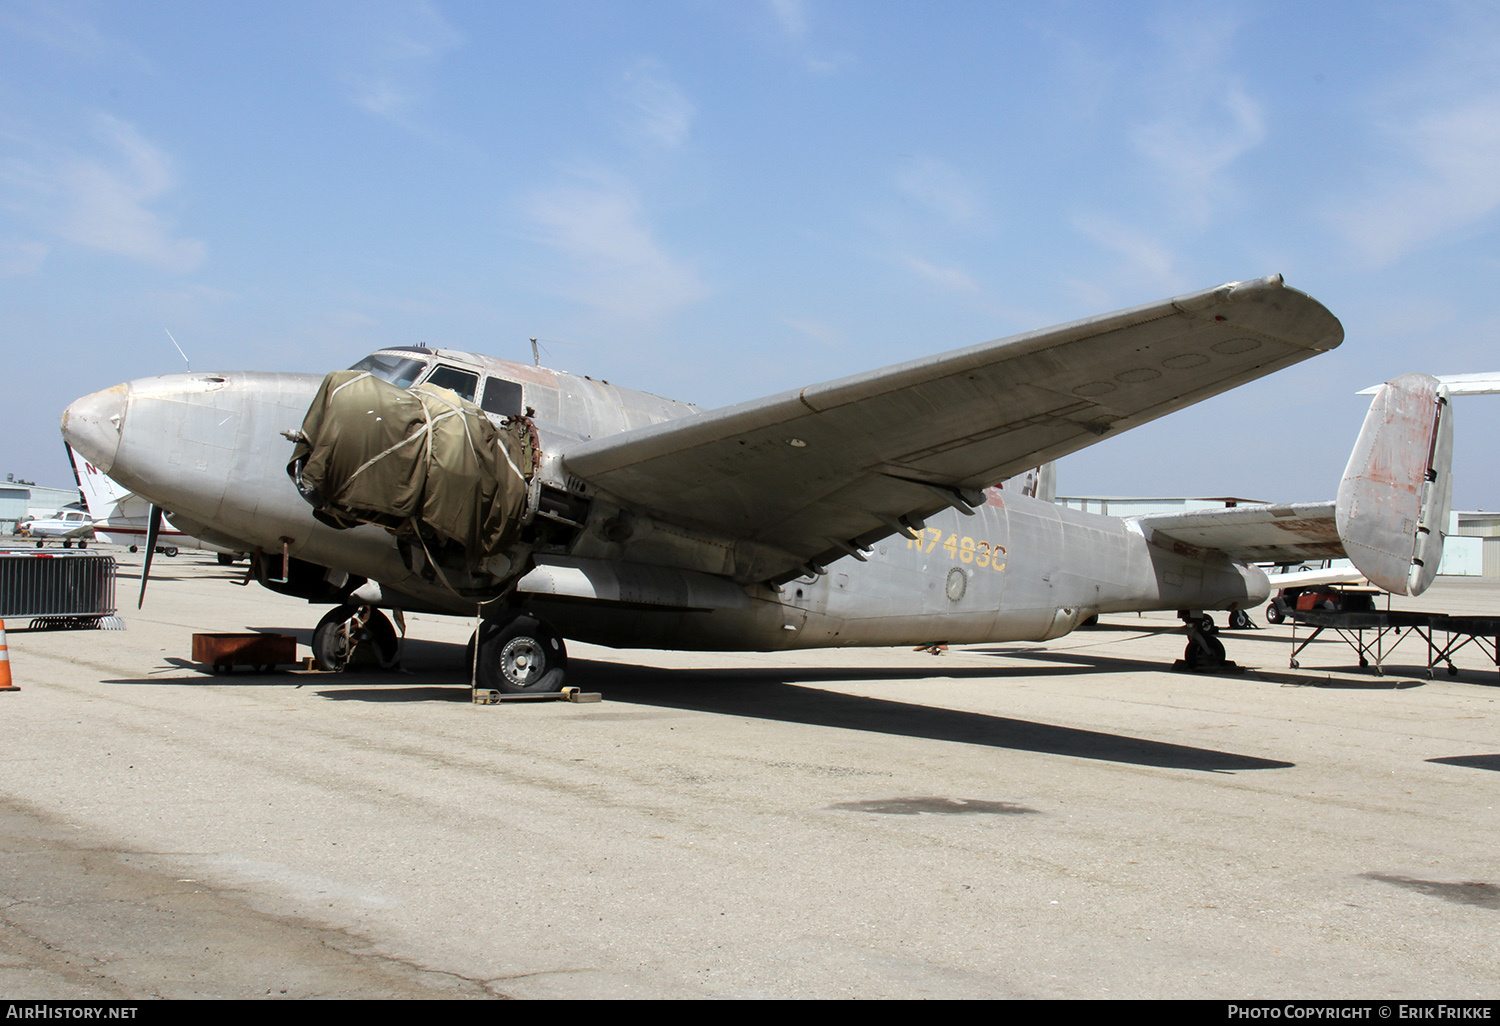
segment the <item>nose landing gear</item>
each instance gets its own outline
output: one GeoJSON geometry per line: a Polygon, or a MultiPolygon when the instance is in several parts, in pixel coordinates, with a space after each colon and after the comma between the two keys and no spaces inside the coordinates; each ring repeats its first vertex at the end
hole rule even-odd
{"type": "Polygon", "coordinates": [[[396,633],[389,619],[374,607],[346,604],[334,608],[324,615],[313,632],[312,645],[313,654],[319,668],[326,671],[338,672],[350,667],[373,666],[388,670],[396,665],[399,657],[399,646],[396,633]]]}

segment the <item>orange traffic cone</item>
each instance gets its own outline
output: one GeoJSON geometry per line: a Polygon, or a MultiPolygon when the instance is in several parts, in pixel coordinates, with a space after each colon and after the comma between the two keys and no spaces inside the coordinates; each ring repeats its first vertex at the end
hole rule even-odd
{"type": "Polygon", "coordinates": [[[8,649],[6,641],[4,620],[0,620],[0,692],[22,690],[18,687],[13,685],[9,661],[8,649]]]}

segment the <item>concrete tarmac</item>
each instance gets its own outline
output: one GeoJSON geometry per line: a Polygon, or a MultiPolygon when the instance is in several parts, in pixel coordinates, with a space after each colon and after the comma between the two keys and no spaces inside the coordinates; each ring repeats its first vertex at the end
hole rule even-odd
{"type": "MultiPolygon", "coordinates": [[[[189,661],[191,633],[266,630],[298,634],[302,653],[323,608],[230,583],[244,572],[195,553],[156,559],[144,610],[134,611],[140,557],[120,554],[119,600],[127,631],[36,631],[8,622],[15,691],[0,697],[0,996],[15,998],[296,997],[1498,998],[1500,991],[1498,673],[1472,646],[1458,657],[1459,675],[1428,680],[1422,647],[1403,643],[1378,677],[1338,642],[1319,640],[1288,669],[1289,627],[1222,634],[1243,674],[1199,676],[1170,671],[1184,644],[1171,614],[1125,615],[1049,643],[976,645],[937,655],[894,649],[771,654],[684,654],[571,646],[570,683],[604,694],[604,702],[471,705],[461,661],[471,623],[411,615],[401,673],[212,675],[189,661]]],[[[1500,586],[1446,579],[1407,608],[1500,613],[1500,586]]]]}

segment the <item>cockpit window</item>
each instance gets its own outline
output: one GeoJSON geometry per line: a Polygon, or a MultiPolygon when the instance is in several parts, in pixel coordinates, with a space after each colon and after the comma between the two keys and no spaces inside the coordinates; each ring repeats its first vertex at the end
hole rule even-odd
{"type": "Polygon", "coordinates": [[[366,357],[352,366],[350,370],[367,371],[372,375],[402,388],[409,388],[426,368],[427,364],[423,361],[386,354],[377,353],[366,357]]]}
{"type": "Polygon", "coordinates": [[[478,374],[443,365],[439,365],[424,383],[450,389],[468,402],[473,402],[478,381],[478,374]]]}
{"type": "Polygon", "coordinates": [[[523,390],[519,383],[496,377],[491,377],[486,380],[481,406],[485,412],[501,416],[517,416],[521,414],[523,402],[523,390]]]}

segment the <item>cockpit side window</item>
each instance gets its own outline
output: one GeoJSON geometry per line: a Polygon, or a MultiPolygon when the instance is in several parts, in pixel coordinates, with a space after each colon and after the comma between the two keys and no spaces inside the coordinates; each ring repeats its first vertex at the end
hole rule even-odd
{"type": "Polygon", "coordinates": [[[523,399],[522,387],[519,383],[496,377],[490,377],[486,380],[481,407],[485,412],[503,417],[520,415],[522,413],[523,399]]]}
{"type": "Polygon", "coordinates": [[[428,366],[425,361],[401,357],[393,355],[376,353],[366,357],[352,366],[350,370],[367,371],[372,375],[402,388],[409,388],[428,366]]]}
{"type": "Polygon", "coordinates": [[[478,374],[443,365],[439,365],[427,379],[425,383],[449,389],[468,401],[473,403],[478,382],[478,374]]]}

